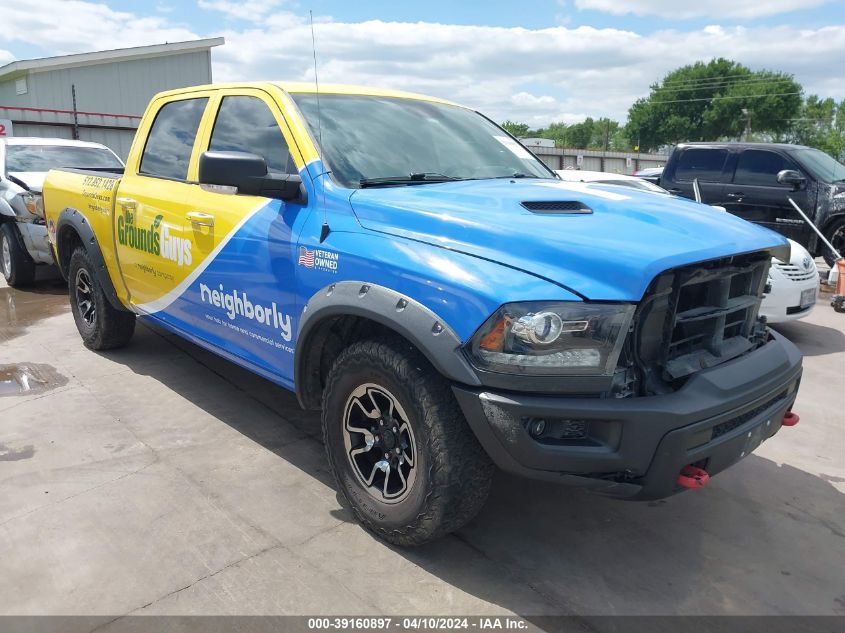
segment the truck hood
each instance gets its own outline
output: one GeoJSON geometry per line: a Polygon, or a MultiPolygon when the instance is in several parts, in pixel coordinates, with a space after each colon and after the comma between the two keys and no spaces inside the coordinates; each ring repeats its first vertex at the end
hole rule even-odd
{"type": "Polygon", "coordinates": [[[700,261],[787,245],[786,240],[774,232],[686,199],[596,183],[571,183],[540,179],[508,179],[453,182],[356,190],[349,199],[362,227],[481,257],[551,280],[591,300],[639,301],[654,276],[670,268],[700,261]],[[590,210],[582,213],[528,211],[523,202],[577,202],[590,210]]]}
{"type": "Polygon", "coordinates": [[[30,191],[37,193],[42,193],[43,183],[48,172],[10,172],[9,175],[24,183],[30,191]]]}

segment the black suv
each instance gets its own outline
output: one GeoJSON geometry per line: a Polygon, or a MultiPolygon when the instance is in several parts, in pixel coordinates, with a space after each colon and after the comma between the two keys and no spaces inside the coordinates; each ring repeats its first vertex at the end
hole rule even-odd
{"type": "Polygon", "coordinates": [[[845,248],[845,166],[820,150],[798,145],[759,143],[686,143],[675,146],[658,183],[672,193],[694,199],[693,180],[698,179],[703,203],[724,207],[729,212],[747,220],[770,228],[802,244],[814,255],[823,255],[831,264],[833,256],[788,202],[790,196],[814,222],[841,253],[845,248]]]}

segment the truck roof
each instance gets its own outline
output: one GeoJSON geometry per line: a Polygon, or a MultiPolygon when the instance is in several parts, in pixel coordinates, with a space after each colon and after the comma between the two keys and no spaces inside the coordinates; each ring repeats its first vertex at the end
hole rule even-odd
{"type": "Polygon", "coordinates": [[[772,149],[772,148],[785,150],[806,149],[810,149],[806,146],[786,143],[744,142],[738,141],[731,141],[721,142],[717,141],[715,142],[690,142],[678,143],[677,147],[699,146],[704,147],[750,148],[755,149],[772,149]]]}
{"type": "MultiPolygon", "coordinates": [[[[277,87],[288,93],[299,94],[316,93],[315,84],[307,82],[259,81],[253,82],[217,83],[194,86],[172,90],[160,93],[156,96],[170,96],[204,90],[258,88],[277,87]]],[[[442,98],[415,93],[377,87],[340,84],[321,84],[319,86],[319,94],[337,94],[377,96],[421,100],[462,107],[461,105],[442,98]]]]}

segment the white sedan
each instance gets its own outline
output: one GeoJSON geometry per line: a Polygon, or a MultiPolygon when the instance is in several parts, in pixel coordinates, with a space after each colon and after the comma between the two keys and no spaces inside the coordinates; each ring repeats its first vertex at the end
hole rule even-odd
{"type": "Polygon", "coordinates": [[[44,222],[41,192],[44,179],[50,169],[61,167],[120,170],[124,165],[114,152],[101,144],[74,140],[43,138],[14,137],[0,139],[0,270],[10,286],[17,287],[28,285],[34,280],[37,265],[54,263],[47,239],[47,229],[44,222]]]}
{"type": "MultiPolygon", "coordinates": [[[[792,240],[789,240],[791,247],[790,261],[785,263],[773,258],[767,285],[767,291],[761,304],[760,315],[765,316],[769,324],[799,319],[808,315],[816,303],[819,284],[819,276],[814,260],[805,248],[792,240]]],[[[633,176],[603,172],[576,170],[559,170],[555,172],[565,181],[602,184],[633,188],[661,195],[672,195],[667,191],[652,183],[633,176]]],[[[722,211],[726,211],[721,207],[714,207],[722,211]]]]}

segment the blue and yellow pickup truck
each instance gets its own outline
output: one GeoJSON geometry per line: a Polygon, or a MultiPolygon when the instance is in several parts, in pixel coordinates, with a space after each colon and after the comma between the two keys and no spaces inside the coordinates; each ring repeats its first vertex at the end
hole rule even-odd
{"type": "Polygon", "coordinates": [[[68,280],[73,317],[85,345],[95,350],[128,344],[138,315],[295,392],[303,408],[321,410],[326,453],[340,491],[361,523],[389,542],[414,546],[458,528],[474,516],[486,499],[495,466],[519,475],[580,486],[621,498],[654,499],[706,484],[710,476],[732,465],[798,416],[791,412],[801,375],[801,353],[757,316],[772,256],[788,258],[788,243],[775,233],[690,201],[604,184],[566,183],[502,129],[474,110],[427,96],[364,88],[268,83],[206,85],[159,94],[148,106],[123,171],[53,170],[43,186],[46,221],[56,260],[68,280]]]}

